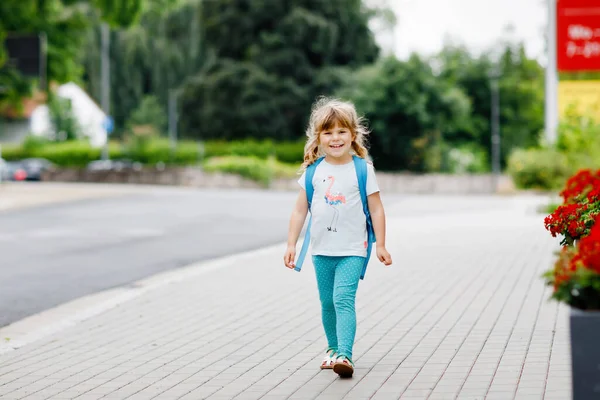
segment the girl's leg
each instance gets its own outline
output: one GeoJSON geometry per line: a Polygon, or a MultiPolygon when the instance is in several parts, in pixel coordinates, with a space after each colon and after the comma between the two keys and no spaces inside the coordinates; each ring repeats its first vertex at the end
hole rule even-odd
{"type": "Polygon", "coordinates": [[[339,262],[335,272],[334,295],[334,302],[336,314],[337,324],[338,354],[346,357],[352,361],[352,352],[356,331],[355,297],[365,258],[361,257],[352,256],[350,257],[343,257],[339,262]]]}
{"type": "Polygon", "coordinates": [[[319,256],[313,256],[313,264],[314,264],[322,310],[322,322],[327,339],[329,348],[337,351],[338,343],[336,331],[336,312],[333,299],[336,265],[339,257],[319,256]]]}

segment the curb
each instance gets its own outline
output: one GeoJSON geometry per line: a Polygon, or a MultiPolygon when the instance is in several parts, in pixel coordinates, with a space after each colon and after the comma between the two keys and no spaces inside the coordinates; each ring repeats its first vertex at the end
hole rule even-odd
{"type": "Polygon", "coordinates": [[[85,321],[154,290],[187,279],[199,276],[241,262],[248,258],[271,252],[277,249],[285,249],[285,242],[274,245],[211,260],[194,263],[176,270],[164,272],[136,281],[124,286],[99,292],[76,299],[15,322],[0,329],[0,355],[15,350],[85,321]]]}

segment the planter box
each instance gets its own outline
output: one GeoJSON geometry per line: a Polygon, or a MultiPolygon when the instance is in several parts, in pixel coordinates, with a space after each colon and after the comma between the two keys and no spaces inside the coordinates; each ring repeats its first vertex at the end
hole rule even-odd
{"type": "Polygon", "coordinates": [[[600,399],[600,344],[598,340],[600,333],[600,311],[583,311],[575,308],[571,308],[570,319],[570,334],[572,365],[572,386],[573,400],[596,400],[600,399]]]}

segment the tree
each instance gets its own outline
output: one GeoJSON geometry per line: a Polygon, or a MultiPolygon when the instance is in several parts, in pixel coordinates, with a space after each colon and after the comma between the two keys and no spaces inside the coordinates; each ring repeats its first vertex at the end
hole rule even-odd
{"type": "Polygon", "coordinates": [[[2,45],[0,49],[0,82],[8,89],[0,93],[0,103],[10,100],[14,103],[30,93],[35,80],[27,79],[13,69],[6,66],[6,55],[4,47],[4,39],[8,33],[17,34],[45,34],[47,41],[47,82],[54,81],[60,83],[71,81],[80,83],[83,72],[80,60],[83,51],[87,31],[100,20],[106,21],[115,26],[126,26],[134,22],[141,8],[142,0],[25,0],[20,2],[8,1],[0,2],[0,38],[2,45]]]}
{"type": "MultiPolygon", "coordinates": [[[[127,29],[111,31],[111,108],[118,134],[125,126],[130,115],[138,106],[145,96],[154,96],[161,108],[161,112],[166,114],[169,91],[178,89],[187,78],[196,74],[211,57],[205,48],[200,27],[200,17],[203,2],[177,2],[173,0],[164,0],[150,3],[140,16],[139,24],[127,29]]],[[[101,91],[100,80],[100,33],[97,29],[89,33],[86,44],[87,50],[84,60],[86,87],[94,98],[99,99],[101,91]]]]}
{"type": "Polygon", "coordinates": [[[443,162],[444,145],[447,136],[465,124],[470,112],[470,102],[462,91],[448,82],[438,78],[427,61],[413,54],[408,61],[400,61],[393,57],[387,57],[350,75],[343,88],[337,94],[341,97],[353,101],[359,112],[364,114],[370,125],[371,133],[370,141],[371,153],[377,168],[387,170],[409,169],[419,171],[444,169],[443,162]]]}
{"type": "Polygon", "coordinates": [[[182,129],[190,136],[209,138],[240,138],[254,135],[279,139],[290,139],[302,136],[312,101],[320,94],[331,94],[341,81],[341,73],[334,69],[341,66],[354,68],[374,61],[378,55],[378,49],[368,25],[369,13],[359,0],[298,0],[290,1],[268,0],[214,0],[205,3],[201,23],[206,43],[210,43],[218,60],[198,73],[186,86],[182,101],[182,129]]]}
{"type": "MultiPolygon", "coordinates": [[[[543,126],[544,71],[537,61],[527,58],[522,44],[502,43],[501,54],[497,62],[499,84],[501,149],[502,162],[503,166],[513,148],[531,146],[537,144],[539,134],[543,126]]],[[[447,45],[434,60],[440,65],[440,78],[448,81],[462,89],[470,99],[473,106],[471,122],[455,133],[452,140],[457,143],[464,143],[474,141],[484,148],[491,156],[491,77],[494,63],[489,52],[474,58],[465,47],[447,45]]]]}

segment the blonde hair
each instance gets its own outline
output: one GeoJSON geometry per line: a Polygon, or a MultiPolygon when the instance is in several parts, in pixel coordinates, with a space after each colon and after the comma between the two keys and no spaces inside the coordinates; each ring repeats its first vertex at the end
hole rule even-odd
{"type": "Polygon", "coordinates": [[[336,123],[345,128],[350,130],[353,137],[352,150],[357,156],[367,159],[368,155],[368,151],[366,145],[366,137],[369,133],[364,123],[364,119],[359,117],[353,104],[352,103],[325,97],[321,97],[314,103],[306,132],[307,140],[304,149],[304,161],[302,165],[302,171],[310,165],[314,163],[323,153],[319,146],[319,137],[320,133],[333,127],[336,123]]]}

